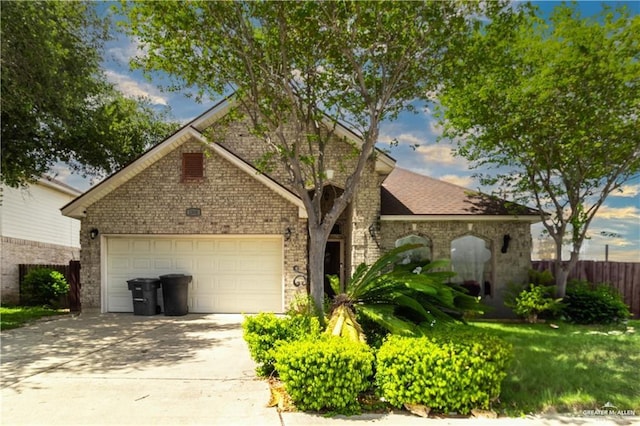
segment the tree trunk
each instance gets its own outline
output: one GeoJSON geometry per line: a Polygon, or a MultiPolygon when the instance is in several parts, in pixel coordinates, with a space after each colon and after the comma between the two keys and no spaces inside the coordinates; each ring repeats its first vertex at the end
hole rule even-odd
{"type": "Polygon", "coordinates": [[[561,257],[556,259],[556,271],[555,275],[556,291],[556,297],[561,298],[565,297],[566,293],[566,288],[569,274],[575,266],[579,258],[579,252],[573,251],[571,253],[570,259],[567,264],[563,264],[561,257]]]}
{"type": "Polygon", "coordinates": [[[309,223],[309,247],[308,262],[309,276],[310,294],[313,301],[316,313],[322,322],[324,314],[324,261],[327,237],[325,236],[325,232],[322,225],[316,225],[309,223]]]}
{"type": "Polygon", "coordinates": [[[569,273],[569,269],[567,269],[562,265],[562,261],[556,261],[556,275],[555,279],[556,287],[556,298],[563,298],[566,293],[566,286],[569,273]]]}

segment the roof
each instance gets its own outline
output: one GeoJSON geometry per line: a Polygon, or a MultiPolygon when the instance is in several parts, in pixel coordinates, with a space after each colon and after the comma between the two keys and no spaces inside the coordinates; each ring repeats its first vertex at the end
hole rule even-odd
{"type": "Polygon", "coordinates": [[[505,220],[506,216],[514,220],[522,220],[534,222],[541,220],[539,211],[489,195],[403,169],[395,168],[382,184],[381,193],[381,220],[404,220],[408,219],[437,220],[469,220],[470,216],[475,220],[505,220]]]}
{"type": "Polygon", "coordinates": [[[189,140],[195,139],[207,144],[212,151],[228,161],[298,207],[299,217],[306,218],[306,212],[302,199],[268,176],[260,172],[242,159],[218,144],[209,144],[206,138],[193,127],[184,127],[164,141],[149,150],[137,159],[66,205],[61,210],[63,215],[79,219],[85,216],[87,208],[138,174],[157,161],[169,152],[189,140]]]}
{"type": "MultiPolygon", "coordinates": [[[[222,100],[205,112],[188,123],[161,142],[152,147],[136,159],[71,202],[64,206],[61,210],[63,215],[80,219],[85,216],[85,212],[87,208],[159,160],[177,147],[189,140],[196,139],[206,144],[219,154],[297,206],[298,205],[300,218],[306,218],[306,212],[302,200],[296,195],[277,182],[225,149],[219,144],[210,144],[202,133],[239,103],[233,95],[222,100]]],[[[376,154],[376,171],[385,174],[391,172],[395,165],[395,160],[383,152],[378,150],[376,154]]],[[[335,126],[338,137],[346,138],[358,146],[362,146],[362,139],[345,126],[339,123],[335,126]]]]}
{"type": "Polygon", "coordinates": [[[38,179],[37,183],[51,188],[71,196],[76,197],[82,194],[83,192],[67,184],[52,177],[45,175],[38,179]]]}

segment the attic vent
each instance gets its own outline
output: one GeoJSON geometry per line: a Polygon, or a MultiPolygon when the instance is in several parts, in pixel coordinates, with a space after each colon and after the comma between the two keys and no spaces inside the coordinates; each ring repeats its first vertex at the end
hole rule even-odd
{"type": "Polygon", "coordinates": [[[201,180],[204,176],[204,158],[203,153],[182,153],[182,181],[188,181],[201,180]]]}

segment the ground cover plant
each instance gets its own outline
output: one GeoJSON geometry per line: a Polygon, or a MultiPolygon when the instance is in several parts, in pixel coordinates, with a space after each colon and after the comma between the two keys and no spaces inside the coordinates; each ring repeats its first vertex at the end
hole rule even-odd
{"type": "Polygon", "coordinates": [[[513,359],[503,383],[499,406],[494,407],[500,414],[515,416],[531,413],[570,412],[580,414],[584,410],[599,409],[609,402],[620,410],[640,410],[640,337],[640,321],[635,320],[620,326],[587,326],[564,323],[544,324],[477,322],[470,325],[475,329],[497,336],[513,345],[514,350],[513,359]]]}
{"type": "Polygon", "coordinates": [[[68,311],[62,310],[52,309],[48,307],[36,306],[31,306],[27,307],[23,306],[2,306],[0,309],[0,330],[7,330],[17,328],[43,317],[65,314],[68,311]]]}

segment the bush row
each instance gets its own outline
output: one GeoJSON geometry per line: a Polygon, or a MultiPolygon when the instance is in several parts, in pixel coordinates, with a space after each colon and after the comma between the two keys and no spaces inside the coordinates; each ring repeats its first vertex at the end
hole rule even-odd
{"type": "Polygon", "coordinates": [[[244,333],[253,358],[259,365],[258,374],[278,374],[295,404],[301,410],[326,410],[349,414],[359,411],[358,394],[372,388],[393,406],[401,407],[404,403],[423,404],[435,411],[467,413],[474,408],[487,409],[492,401],[499,396],[501,383],[506,374],[506,368],[512,352],[510,345],[495,337],[476,332],[466,326],[452,326],[440,332],[436,330],[426,338],[391,336],[385,339],[377,353],[366,344],[333,336],[319,335],[314,319],[301,315],[278,317],[272,314],[260,314],[245,320],[244,333]]]}
{"type": "Polygon", "coordinates": [[[533,280],[531,284],[524,289],[513,287],[510,294],[505,298],[505,305],[512,308],[516,314],[527,319],[532,322],[536,322],[538,315],[542,314],[549,318],[561,318],[579,324],[612,324],[621,322],[630,318],[629,307],[625,304],[621,295],[616,289],[606,284],[594,285],[586,281],[572,280],[567,285],[565,297],[561,299],[554,299],[555,286],[544,285],[533,280]]]}

